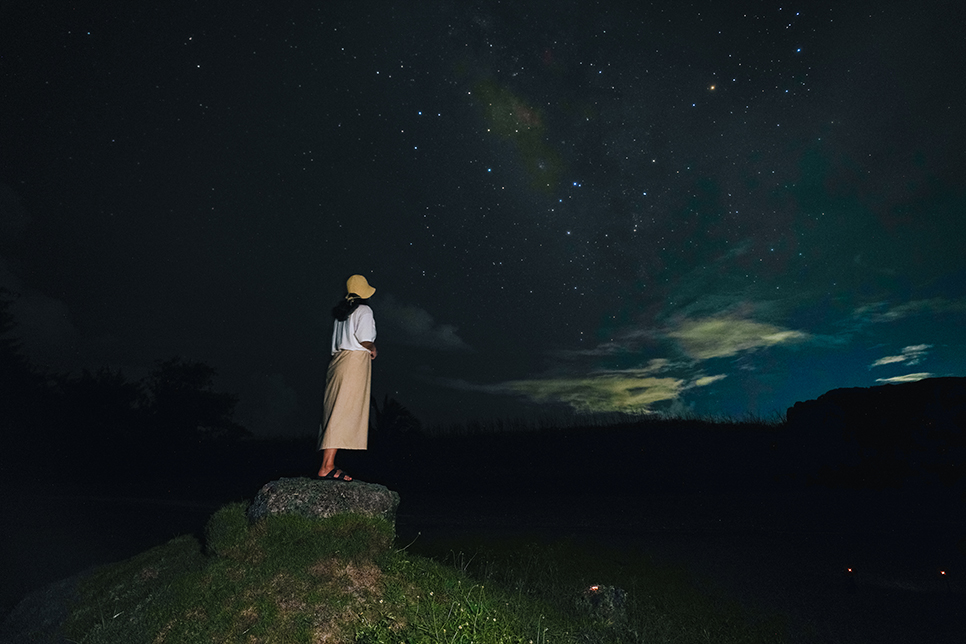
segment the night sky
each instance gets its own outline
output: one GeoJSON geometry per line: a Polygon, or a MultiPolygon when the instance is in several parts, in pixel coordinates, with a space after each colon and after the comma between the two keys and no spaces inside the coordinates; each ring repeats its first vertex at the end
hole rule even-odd
{"type": "Polygon", "coordinates": [[[205,362],[218,370],[218,388],[240,396],[236,419],[259,436],[315,435],[335,304],[349,275],[362,272],[377,289],[372,304],[379,333],[372,390],[399,400],[427,425],[590,412],[632,412],[767,417],[831,389],[966,374],[966,84],[966,41],[961,6],[955,2],[467,2],[139,1],[0,3],[0,285],[16,294],[17,333],[33,363],[59,372],[110,366],[134,380],[173,355],[205,362]]]}

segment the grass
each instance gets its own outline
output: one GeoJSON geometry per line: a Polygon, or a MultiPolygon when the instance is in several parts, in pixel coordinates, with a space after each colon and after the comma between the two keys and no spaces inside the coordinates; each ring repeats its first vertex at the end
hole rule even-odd
{"type": "Polygon", "coordinates": [[[728,430],[741,429],[776,429],[784,425],[786,421],[784,412],[776,410],[767,416],[750,412],[737,417],[718,415],[678,414],[674,415],[652,412],[571,413],[546,414],[527,418],[476,420],[450,424],[429,426],[421,432],[434,437],[445,436],[464,436],[501,434],[509,432],[528,433],[551,431],[582,431],[617,428],[651,429],[692,428],[716,428],[728,430]]]}
{"type": "Polygon", "coordinates": [[[276,515],[250,526],[242,503],[225,505],[209,519],[204,547],[193,537],[183,536],[127,560],[101,568],[85,578],[64,632],[70,641],[87,644],[126,642],[176,643],[245,642],[273,644],[320,642],[499,644],[642,642],[782,642],[782,624],[745,612],[736,604],[709,596],[680,571],[656,566],[645,557],[594,549],[572,542],[543,543],[513,540],[430,544],[419,554],[395,547],[392,526],[385,521],[348,514],[318,521],[291,515],[276,515]]]}
{"type": "Polygon", "coordinates": [[[595,542],[569,539],[550,541],[512,537],[477,540],[465,537],[451,543],[439,542],[428,547],[425,552],[476,578],[507,590],[515,595],[536,598],[570,615],[578,626],[571,630],[580,642],[650,642],[673,643],[698,642],[784,642],[785,625],[782,618],[755,613],[715,592],[707,592],[707,582],[695,579],[683,569],[655,563],[646,554],[602,546],[595,542]]]}

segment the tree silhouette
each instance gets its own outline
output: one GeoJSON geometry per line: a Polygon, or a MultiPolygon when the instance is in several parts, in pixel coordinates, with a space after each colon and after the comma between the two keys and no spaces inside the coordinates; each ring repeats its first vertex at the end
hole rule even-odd
{"type": "Polygon", "coordinates": [[[389,434],[394,435],[402,434],[413,431],[420,431],[421,423],[407,408],[387,394],[384,398],[381,408],[377,403],[374,396],[371,400],[370,426],[376,433],[385,435],[389,434]]]}
{"type": "Polygon", "coordinates": [[[0,288],[0,422],[4,427],[6,438],[11,438],[13,434],[19,435],[25,431],[25,423],[35,415],[40,405],[43,382],[41,377],[31,367],[28,360],[22,355],[20,343],[11,334],[17,324],[10,309],[14,301],[14,293],[4,288],[0,288]]]}
{"type": "Polygon", "coordinates": [[[14,356],[19,356],[20,346],[16,339],[11,337],[10,334],[16,325],[15,320],[10,310],[13,303],[14,296],[12,292],[5,288],[0,287],[0,355],[5,356],[9,355],[14,356]]]}
{"type": "Polygon", "coordinates": [[[81,460],[102,474],[115,470],[122,464],[135,461],[138,453],[142,449],[146,438],[150,438],[144,412],[139,408],[140,384],[126,381],[122,371],[101,366],[96,372],[85,369],[77,376],[69,374],[52,374],[45,377],[43,392],[43,409],[40,415],[42,426],[34,437],[41,442],[46,457],[65,460],[72,463],[81,460]]]}
{"type": "Polygon", "coordinates": [[[218,372],[206,363],[176,357],[163,361],[156,362],[156,367],[144,381],[146,396],[143,405],[150,413],[161,432],[172,438],[190,441],[221,439],[237,439],[249,433],[246,429],[234,422],[233,415],[238,399],[235,394],[214,391],[214,378],[218,372]]]}
{"type": "Polygon", "coordinates": [[[108,367],[102,367],[96,371],[83,370],[79,377],[67,379],[63,387],[73,413],[77,416],[85,419],[87,426],[93,431],[109,440],[130,438],[139,434],[140,416],[139,402],[142,398],[141,387],[137,382],[128,382],[122,372],[108,367]]]}

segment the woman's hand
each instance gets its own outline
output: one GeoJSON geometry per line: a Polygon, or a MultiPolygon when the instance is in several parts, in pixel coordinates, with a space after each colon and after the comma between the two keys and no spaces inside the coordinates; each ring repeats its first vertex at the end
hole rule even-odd
{"type": "Polygon", "coordinates": [[[376,346],[373,342],[369,341],[359,343],[369,351],[370,357],[371,359],[375,359],[377,356],[377,350],[376,346]]]}

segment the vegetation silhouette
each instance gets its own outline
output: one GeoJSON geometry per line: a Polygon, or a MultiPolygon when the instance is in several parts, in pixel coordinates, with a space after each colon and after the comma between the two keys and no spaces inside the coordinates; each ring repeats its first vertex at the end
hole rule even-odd
{"type": "Polygon", "coordinates": [[[0,433],[8,444],[15,446],[23,445],[32,431],[36,431],[37,427],[33,420],[32,412],[40,407],[42,400],[42,376],[33,369],[23,354],[21,344],[13,335],[17,323],[11,311],[16,296],[6,288],[0,288],[0,429],[0,433]]]}
{"type": "Polygon", "coordinates": [[[375,396],[371,397],[370,426],[370,440],[374,439],[377,443],[382,442],[397,443],[413,433],[418,433],[422,431],[422,424],[416,416],[400,402],[386,394],[381,405],[377,403],[375,396]]]}
{"type": "Polygon", "coordinates": [[[184,473],[210,459],[212,452],[251,434],[233,419],[238,399],[236,395],[215,390],[216,369],[204,363],[180,357],[159,361],[146,378],[131,382],[120,369],[104,366],[94,370],[84,369],[78,374],[48,372],[31,365],[15,336],[16,322],[11,310],[16,294],[0,288],[0,456],[5,474],[11,477],[30,476],[40,472],[67,471],[74,482],[105,480],[118,475],[137,475],[177,454],[179,467],[176,473],[184,473]]]}
{"type": "Polygon", "coordinates": [[[214,391],[214,379],[217,373],[214,368],[202,362],[176,357],[163,361],[159,361],[144,382],[145,398],[141,404],[157,425],[184,441],[234,440],[251,434],[245,428],[234,422],[233,417],[238,398],[235,394],[214,391]]]}

